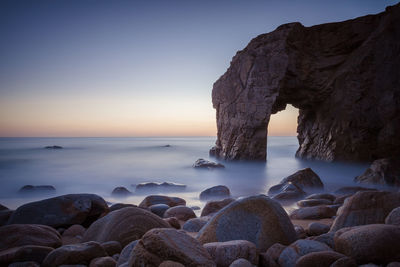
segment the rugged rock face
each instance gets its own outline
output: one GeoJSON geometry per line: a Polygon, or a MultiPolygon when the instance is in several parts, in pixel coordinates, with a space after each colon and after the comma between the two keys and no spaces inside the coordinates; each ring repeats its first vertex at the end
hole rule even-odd
{"type": "Polygon", "coordinates": [[[371,160],[397,155],[400,151],[400,81],[398,73],[400,66],[400,4],[387,8],[385,12],[342,22],[305,27],[299,23],[284,24],[271,33],[261,35],[252,40],[247,47],[235,55],[227,72],[215,82],[212,93],[213,105],[217,114],[218,138],[215,146],[209,153],[225,159],[238,160],[266,160],[267,128],[271,114],[284,110],[288,103],[300,109],[297,132],[300,146],[296,154],[300,157],[327,160],[371,160]]]}

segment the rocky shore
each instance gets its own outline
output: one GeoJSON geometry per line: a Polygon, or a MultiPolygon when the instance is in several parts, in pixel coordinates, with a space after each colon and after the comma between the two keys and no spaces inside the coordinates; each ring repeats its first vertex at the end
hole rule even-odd
{"type": "Polygon", "coordinates": [[[308,168],[297,172],[283,179],[279,184],[272,187],[267,194],[234,199],[228,187],[221,185],[205,189],[198,198],[207,202],[197,217],[192,207],[187,207],[185,199],[163,195],[148,195],[137,205],[125,203],[108,204],[102,197],[92,194],[76,194],[64,195],[25,204],[12,211],[0,205],[0,266],[64,266],[68,265],[91,266],[259,266],[267,267],[286,266],[388,266],[400,266],[400,248],[397,244],[400,239],[400,192],[395,190],[385,191],[363,187],[345,187],[332,192],[324,192],[324,184],[316,173],[308,168]],[[289,203],[296,204],[298,208],[288,213],[283,207],[289,203]]]}

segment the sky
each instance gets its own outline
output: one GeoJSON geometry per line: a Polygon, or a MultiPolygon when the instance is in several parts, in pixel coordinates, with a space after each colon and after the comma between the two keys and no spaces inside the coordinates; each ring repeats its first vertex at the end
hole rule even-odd
{"type": "MultiPolygon", "coordinates": [[[[215,111],[212,107],[211,96],[212,85],[227,69],[234,54],[245,47],[251,39],[260,34],[272,31],[281,24],[298,21],[306,26],[349,19],[364,15],[382,12],[386,6],[395,4],[399,1],[355,0],[264,0],[177,1],[77,0],[26,1],[16,0],[1,0],[0,8],[0,137],[51,136],[216,136],[215,111]]],[[[269,135],[296,135],[298,111],[291,106],[270,118],[269,135]]]]}

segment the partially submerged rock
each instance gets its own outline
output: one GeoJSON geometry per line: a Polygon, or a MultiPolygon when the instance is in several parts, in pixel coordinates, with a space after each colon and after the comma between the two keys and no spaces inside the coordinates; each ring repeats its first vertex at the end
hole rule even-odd
{"type": "Polygon", "coordinates": [[[45,192],[49,193],[50,192],[54,193],[56,190],[54,186],[50,185],[36,185],[38,186],[30,185],[25,185],[19,189],[18,193],[38,193],[45,192]]]}
{"type": "Polygon", "coordinates": [[[210,169],[221,168],[225,168],[225,166],[223,164],[217,163],[203,159],[197,159],[193,165],[193,168],[210,169]]]}
{"type": "Polygon", "coordinates": [[[177,183],[169,182],[164,182],[160,183],[156,182],[147,182],[145,183],[141,183],[136,185],[136,187],[135,187],[137,192],[146,191],[182,191],[186,189],[186,185],[177,183]]]}
{"type": "Polygon", "coordinates": [[[272,245],[278,242],[282,244],[289,244],[297,238],[293,225],[286,213],[279,203],[263,195],[259,195],[236,200],[215,214],[207,224],[200,231],[197,238],[201,243],[222,242],[233,240],[247,240],[255,244],[260,251],[265,251],[272,245]]]}
{"type": "Polygon", "coordinates": [[[117,187],[115,188],[114,188],[111,194],[112,195],[115,197],[126,197],[132,195],[132,192],[127,189],[128,188],[122,187],[117,187]]]}
{"type": "Polygon", "coordinates": [[[52,146],[45,146],[45,149],[63,149],[63,147],[62,146],[54,145],[52,146]]]}
{"type": "Polygon", "coordinates": [[[165,204],[154,204],[156,205],[151,205],[149,208],[150,211],[155,214],[162,218],[164,217],[165,210],[166,211],[171,207],[165,204]]]}
{"type": "Polygon", "coordinates": [[[213,199],[217,199],[226,198],[230,196],[230,192],[229,188],[223,185],[217,185],[219,186],[215,186],[206,189],[200,193],[200,199],[202,200],[213,199]]]}
{"type": "Polygon", "coordinates": [[[57,227],[68,226],[75,224],[89,225],[103,214],[108,213],[108,207],[104,199],[97,195],[91,194],[69,194],[34,202],[28,203],[18,207],[9,219],[8,224],[39,224],[51,226],[57,228],[57,227]]]}
{"type": "Polygon", "coordinates": [[[177,197],[172,197],[160,195],[148,195],[139,205],[139,207],[143,208],[147,208],[153,205],[158,204],[165,204],[171,207],[181,205],[186,205],[186,201],[184,199],[177,197]]]}
{"type": "Polygon", "coordinates": [[[193,218],[196,218],[196,216],[194,212],[191,208],[184,206],[180,205],[178,206],[172,207],[165,211],[164,216],[164,218],[168,218],[173,217],[177,218],[177,219],[182,221],[186,221],[193,218]]]}
{"type": "Polygon", "coordinates": [[[355,181],[360,183],[386,185],[400,187],[400,158],[385,158],[383,159],[375,160],[371,165],[364,173],[359,176],[355,177],[355,181]]]}

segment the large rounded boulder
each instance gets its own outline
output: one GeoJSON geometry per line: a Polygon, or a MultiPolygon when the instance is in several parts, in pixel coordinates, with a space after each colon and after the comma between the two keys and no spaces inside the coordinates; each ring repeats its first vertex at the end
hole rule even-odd
{"type": "Polygon", "coordinates": [[[180,205],[186,205],[186,201],[184,199],[177,197],[171,197],[163,195],[150,195],[146,197],[139,205],[140,208],[148,208],[153,205],[160,204],[165,204],[169,206],[170,207],[172,207],[180,205]]]}
{"type": "Polygon", "coordinates": [[[279,243],[287,245],[296,240],[296,233],[292,224],[286,212],[279,203],[262,194],[258,196],[253,196],[241,199],[233,202],[215,214],[207,224],[200,231],[197,238],[201,243],[222,242],[233,240],[247,240],[255,244],[260,251],[266,251],[272,244],[279,243]]]}
{"type": "Polygon", "coordinates": [[[25,204],[16,209],[8,220],[8,224],[39,224],[51,226],[55,228],[69,226],[75,224],[89,225],[103,214],[108,213],[108,207],[104,199],[97,195],[93,194],[69,194],[25,204]]]}
{"type": "Polygon", "coordinates": [[[144,233],[154,228],[167,228],[171,226],[156,215],[143,209],[134,207],[127,207],[112,212],[93,223],[86,231],[83,237],[83,242],[92,241],[96,241],[101,243],[109,241],[118,241],[123,247],[132,241],[141,238],[144,233]]]}
{"type": "Polygon", "coordinates": [[[362,191],[348,198],[347,198],[342,207],[338,210],[336,218],[331,228],[331,231],[336,231],[342,228],[360,225],[385,223],[385,219],[393,209],[400,206],[400,192],[363,191],[362,191]]]}

